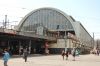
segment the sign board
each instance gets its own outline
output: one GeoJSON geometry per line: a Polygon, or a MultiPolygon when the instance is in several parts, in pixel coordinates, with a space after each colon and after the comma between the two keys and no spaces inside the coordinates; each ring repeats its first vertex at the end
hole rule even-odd
{"type": "Polygon", "coordinates": [[[41,26],[37,27],[37,33],[35,34],[42,35],[43,35],[43,28],[44,27],[41,26]]]}

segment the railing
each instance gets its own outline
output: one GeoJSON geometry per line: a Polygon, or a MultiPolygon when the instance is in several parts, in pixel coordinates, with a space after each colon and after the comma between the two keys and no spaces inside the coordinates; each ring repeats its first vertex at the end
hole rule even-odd
{"type": "Polygon", "coordinates": [[[31,37],[37,38],[44,39],[51,41],[56,41],[57,39],[58,38],[49,36],[39,35],[33,32],[30,32],[18,31],[10,29],[8,29],[0,28],[0,32],[7,33],[12,33],[13,34],[26,36],[31,37]]]}
{"type": "Polygon", "coordinates": [[[34,32],[25,32],[21,31],[16,34],[27,36],[36,38],[45,39],[46,39],[50,41],[56,41],[57,40],[56,37],[47,36],[35,34],[34,32]]]}

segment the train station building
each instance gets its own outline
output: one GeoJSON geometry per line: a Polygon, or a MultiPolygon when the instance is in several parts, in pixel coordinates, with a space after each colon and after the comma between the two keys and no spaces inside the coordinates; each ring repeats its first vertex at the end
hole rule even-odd
{"type": "Polygon", "coordinates": [[[45,53],[45,51],[49,50],[49,53],[54,54],[61,53],[61,50],[65,49],[66,50],[71,50],[73,48],[77,48],[84,52],[87,51],[88,51],[93,48],[94,44],[93,46],[93,39],[86,29],[84,27],[80,22],[75,20],[72,16],[68,15],[60,10],[59,9],[51,8],[40,8],[35,10],[34,10],[26,15],[20,22],[18,26],[16,28],[12,33],[10,33],[11,31],[9,33],[5,32],[0,32],[0,47],[5,48],[5,47],[10,49],[14,53],[19,53],[19,52],[22,48],[27,47],[29,49],[29,53],[41,53],[41,54],[45,53]]]}

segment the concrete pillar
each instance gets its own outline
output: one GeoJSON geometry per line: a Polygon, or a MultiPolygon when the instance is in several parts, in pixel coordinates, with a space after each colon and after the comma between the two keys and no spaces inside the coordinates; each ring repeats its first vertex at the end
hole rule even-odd
{"type": "Polygon", "coordinates": [[[29,50],[28,52],[30,55],[31,51],[31,39],[29,43],[29,49],[28,47],[29,50]]]}
{"type": "Polygon", "coordinates": [[[20,40],[19,42],[19,55],[23,54],[22,53],[22,48],[20,40]]]}

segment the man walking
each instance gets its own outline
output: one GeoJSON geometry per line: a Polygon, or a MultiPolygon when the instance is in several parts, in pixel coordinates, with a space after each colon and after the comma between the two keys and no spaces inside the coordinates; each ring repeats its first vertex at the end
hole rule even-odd
{"type": "Polygon", "coordinates": [[[63,49],[61,54],[63,58],[64,61],[65,51],[63,49]]]}
{"type": "Polygon", "coordinates": [[[65,54],[66,56],[66,60],[68,60],[68,57],[69,53],[67,49],[65,54]]]}
{"type": "Polygon", "coordinates": [[[75,61],[76,51],[76,49],[74,47],[72,51],[73,61],[75,61]]]}
{"type": "Polygon", "coordinates": [[[27,58],[28,54],[27,48],[25,48],[23,52],[23,57],[24,55],[25,62],[27,62],[27,58]]]}

